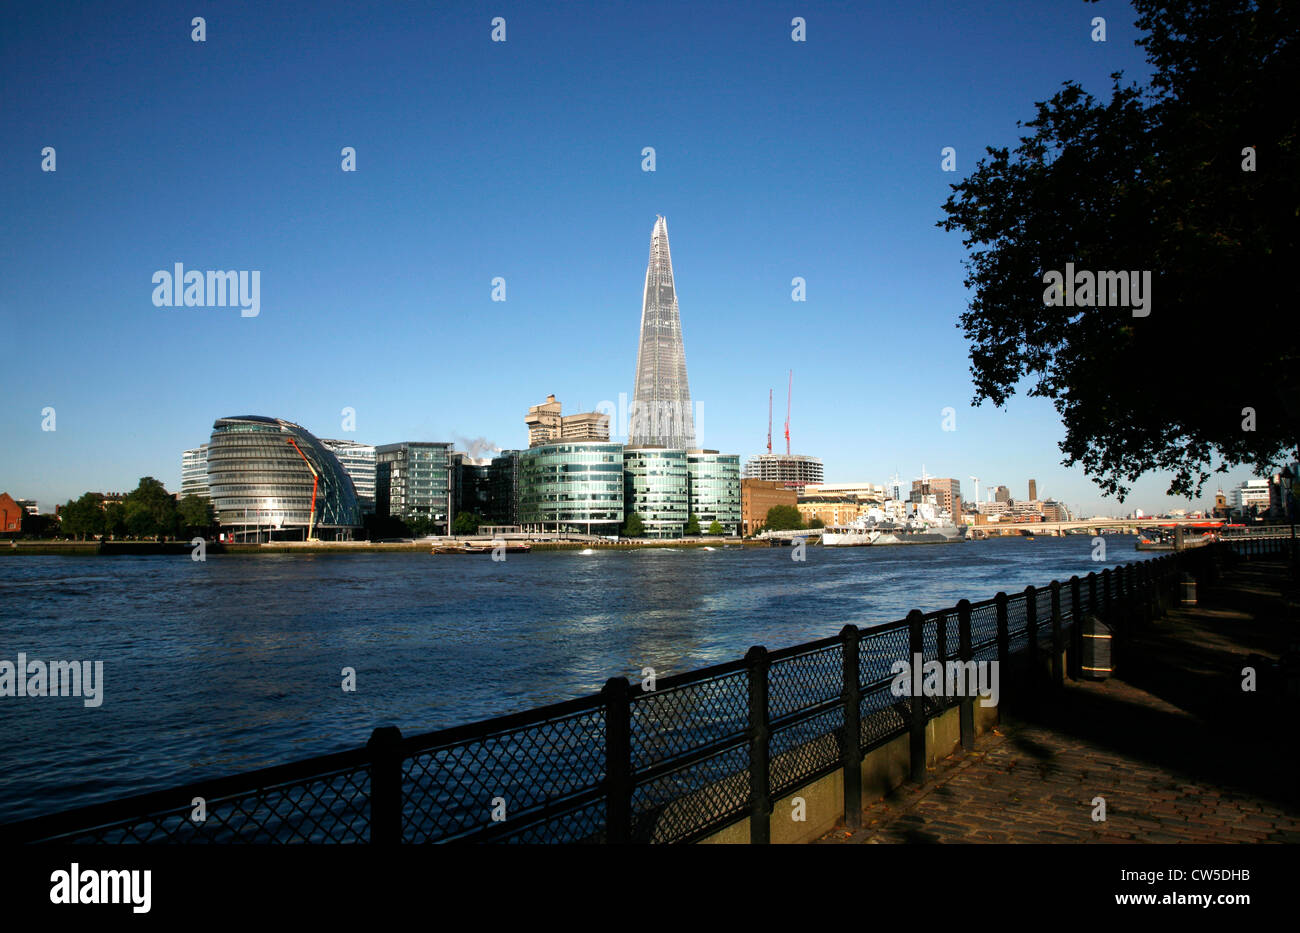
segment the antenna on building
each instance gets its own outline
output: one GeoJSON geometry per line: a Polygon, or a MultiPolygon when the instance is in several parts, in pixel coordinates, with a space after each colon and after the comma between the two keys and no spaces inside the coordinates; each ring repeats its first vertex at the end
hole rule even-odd
{"type": "Polygon", "coordinates": [[[791,368],[789,383],[787,405],[787,416],[785,424],[785,436],[787,447],[787,456],[791,455],[790,444],[790,415],[792,392],[792,370],[791,368]]]}

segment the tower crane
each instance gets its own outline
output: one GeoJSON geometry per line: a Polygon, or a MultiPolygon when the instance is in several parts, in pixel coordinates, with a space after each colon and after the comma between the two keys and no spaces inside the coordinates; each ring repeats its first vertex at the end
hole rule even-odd
{"type": "Polygon", "coordinates": [[[787,405],[787,417],[785,423],[785,437],[787,448],[787,456],[791,455],[790,442],[790,412],[792,393],[792,368],[790,372],[787,405]]]}

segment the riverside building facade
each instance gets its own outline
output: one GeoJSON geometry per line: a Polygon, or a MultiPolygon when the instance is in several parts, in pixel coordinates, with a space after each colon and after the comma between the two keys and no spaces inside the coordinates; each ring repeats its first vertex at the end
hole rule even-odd
{"type": "Polygon", "coordinates": [[[488,512],[485,516],[497,524],[506,525],[519,525],[520,482],[520,450],[503,450],[490,460],[488,475],[488,512]]]}
{"type": "Polygon", "coordinates": [[[752,478],[744,478],[741,483],[742,505],[742,534],[749,535],[758,532],[765,524],[768,511],[774,506],[785,505],[798,508],[798,496],[796,491],[779,482],[752,478]]]}
{"type": "Polygon", "coordinates": [[[354,484],[363,515],[373,514],[375,510],[376,455],[374,446],[348,440],[322,439],[322,443],[337,456],[354,484]]]}
{"type": "Polygon", "coordinates": [[[217,419],[207,449],[207,468],[211,502],[224,536],[233,541],[306,540],[309,536],[324,540],[349,540],[363,522],[354,484],[338,459],[321,441],[301,426],[281,419],[252,415],[217,419]]]}
{"type": "Polygon", "coordinates": [[[738,535],[741,522],[740,457],[733,454],[720,454],[717,450],[694,449],[686,451],[689,497],[689,512],[697,516],[702,532],[706,532],[713,521],[718,521],[726,535],[738,535]]]}
{"type": "Polygon", "coordinates": [[[208,451],[209,445],[205,443],[196,448],[184,451],[182,457],[182,480],[180,494],[182,498],[189,495],[199,496],[210,499],[210,495],[208,475],[208,451]]]}
{"type": "Polygon", "coordinates": [[[624,507],[626,514],[637,513],[641,517],[647,538],[682,538],[689,517],[690,505],[689,477],[685,450],[659,447],[629,447],[623,451],[624,507]]]}
{"type": "Polygon", "coordinates": [[[448,534],[455,508],[452,444],[440,442],[402,442],[376,446],[376,469],[375,492],[376,514],[382,517],[391,517],[403,520],[422,519],[432,522],[435,534],[448,534]]]}
{"type": "Polygon", "coordinates": [[[609,537],[618,536],[624,520],[623,444],[598,441],[567,441],[531,447],[518,453],[518,524],[528,531],[547,532],[572,532],[609,537]]]}

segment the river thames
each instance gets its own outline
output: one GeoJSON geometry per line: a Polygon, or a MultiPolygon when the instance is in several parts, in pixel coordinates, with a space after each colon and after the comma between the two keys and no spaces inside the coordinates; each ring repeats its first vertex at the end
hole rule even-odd
{"type": "Polygon", "coordinates": [[[774,649],[835,634],[848,622],[864,626],[900,619],[912,608],[931,610],[1142,559],[1129,536],[1108,537],[1106,561],[1094,561],[1090,536],[1006,539],[937,546],[826,549],[810,546],[802,563],[787,549],[653,549],[523,553],[495,563],[485,556],[431,556],[426,554],[213,556],[203,563],[184,557],[14,557],[0,565],[0,660],[103,661],[102,705],[91,708],[75,697],[0,697],[0,822],[358,746],[378,724],[396,724],[408,735],[596,692],[611,675],[639,679],[647,666],[660,677],[740,657],[753,644],[774,649]],[[341,689],[344,667],[356,669],[356,692],[341,689]]]}

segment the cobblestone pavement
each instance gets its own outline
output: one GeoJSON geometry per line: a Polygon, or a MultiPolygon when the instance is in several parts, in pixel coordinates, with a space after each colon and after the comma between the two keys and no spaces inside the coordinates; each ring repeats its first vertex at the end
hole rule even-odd
{"type": "Polygon", "coordinates": [[[1300,785],[1289,765],[1294,746],[1294,698],[1286,715],[1275,704],[1242,699],[1241,668],[1250,652],[1273,657],[1300,637],[1294,597],[1287,589],[1281,566],[1264,565],[1234,573],[1214,595],[1195,609],[1177,610],[1131,639],[1123,679],[1068,684],[1062,692],[1002,710],[1003,721],[993,732],[978,738],[974,752],[957,752],[932,770],[924,787],[908,782],[888,797],[864,807],[862,828],[849,834],[842,826],[823,837],[820,842],[993,842],[1149,843],[1300,842],[1300,785]],[[1093,819],[1096,797],[1105,798],[1105,821],[1093,819]]]}

